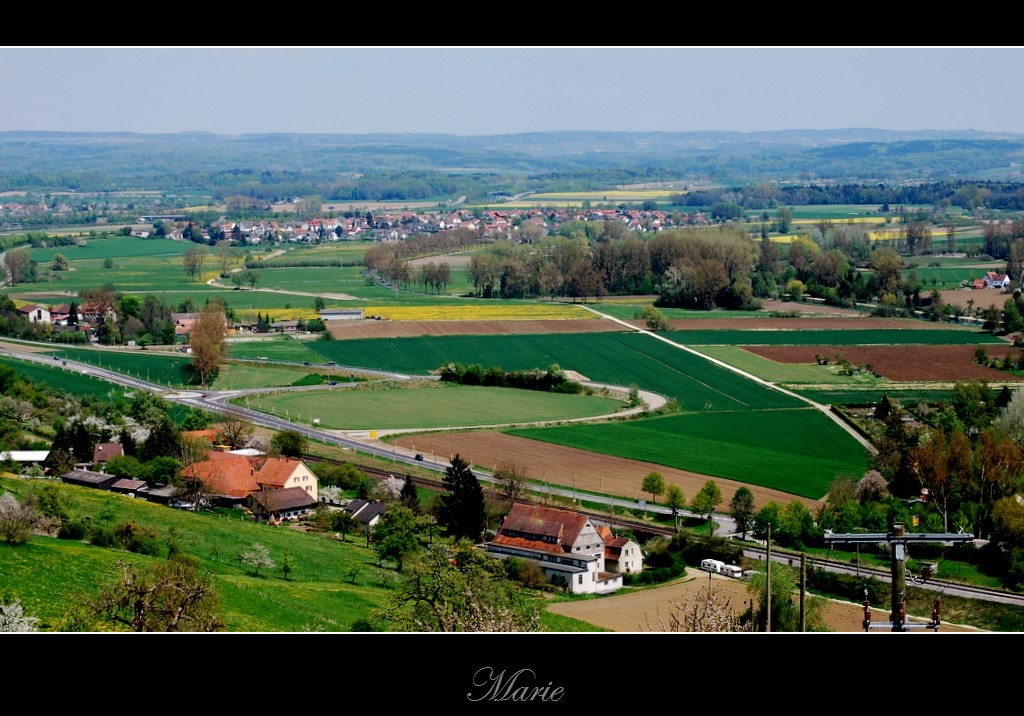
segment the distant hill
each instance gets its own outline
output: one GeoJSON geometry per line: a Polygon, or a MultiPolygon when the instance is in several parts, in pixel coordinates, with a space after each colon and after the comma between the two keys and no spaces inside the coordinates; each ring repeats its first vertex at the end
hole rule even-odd
{"type": "Polygon", "coordinates": [[[1013,180],[1018,174],[1024,150],[1024,135],[999,134],[976,131],[898,131],[864,128],[828,130],[791,130],[767,132],[619,132],[569,131],[477,136],[434,134],[257,134],[230,136],[195,132],[176,134],[31,132],[0,132],[0,190],[30,186],[96,187],[153,186],[160,184],[205,186],[216,185],[218,172],[230,174],[232,184],[244,173],[252,183],[279,181],[282,175],[318,182],[343,175],[427,170],[449,173],[486,173],[515,176],[618,171],[728,182],[789,179],[863,181],[904,181],[967,178],[1013,180]]]}

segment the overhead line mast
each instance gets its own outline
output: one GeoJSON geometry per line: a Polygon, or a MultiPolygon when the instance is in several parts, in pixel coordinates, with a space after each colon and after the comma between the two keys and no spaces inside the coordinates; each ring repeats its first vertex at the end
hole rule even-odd
{"type": "MultiPolygon", "coordinates": [[[[890,545],[891,557],[891,607],[889,623],[871,622],[866,591],[864,605],[864,630],[890,628],[894,633],[916,629],[931,629],[938,631],[940,625],[939,618],[940,598],[936,599],[931,621],[926,623],[907,623],[905,611],[906,595],[906,559],[908,542],[968,542],[974,540],[974,535],[969,533],[906,533],[904,523],[894,523],[889,533],[851,533],[841,534],[826,532],[823,540],[830,546],[839,543],[886,543],[890,545]]],[[[931,574],[925,573],[924,580],[931,574]]]]}

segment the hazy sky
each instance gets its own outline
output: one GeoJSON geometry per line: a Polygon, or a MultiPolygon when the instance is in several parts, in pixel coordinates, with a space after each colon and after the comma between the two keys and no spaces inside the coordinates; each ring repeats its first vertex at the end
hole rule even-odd
{"type": "Polygon", "coordinates": [[[198,130],[224,134],[279,132],[319,133],[422,132],[474,135],[563,130],[659,131],[821,129],[864,127],[899,130],[930,129],[973,129],[1024,134],[1024,48],[805,48],[553,47],[549,48],[431,47],[134,48],[0,47],[0,130],[176,132],[198,130]]]}

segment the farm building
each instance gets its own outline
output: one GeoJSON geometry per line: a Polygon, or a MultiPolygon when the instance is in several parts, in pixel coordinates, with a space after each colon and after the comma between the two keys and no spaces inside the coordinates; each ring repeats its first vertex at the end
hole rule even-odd
{"type": "MultiPolygon", "coordinates": [[[[572,511],[518,504],[513,505],[493,540],[485,544],[487,551],[497,558],[517,557],[533,561],[543,569],[549,582],[564,584],[569,592],[602,594],[616,591],[623,586],[622,573],[609,571],[606,566],[609,545],[603,532],[596,527],[588,517],[572,511]]],[[[639,546],[635,546],[634,555],[627,539],[620,545],[615,541],[611,553],[617,568],[628,567],[634,571],[642,569],[639,546]],[[624,546],[632,551],[623,563],[621,551],[624,546]]]]}
{"type": "Polygon", "coordinates": [[[363,320],[365,317],[363,309],[323,309],[319,311],[319,317],[324,321],[355,320],[363,320]]]}

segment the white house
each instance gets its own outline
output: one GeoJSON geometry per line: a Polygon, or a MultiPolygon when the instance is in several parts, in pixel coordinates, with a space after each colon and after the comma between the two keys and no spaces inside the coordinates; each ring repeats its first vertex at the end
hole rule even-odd
{"type": "Polygon", "coordinates": [[[1007,289],[1010,284],[1010,278],[1008,274],[991,271],[988,271],[983,279],[985,289],[986,288],[992,288],[1007,289]]]}
{"type": "MultiPolygon", "coordinates": [[[[496,558],[518,557],[532,560],[543,569],[549,582],[563,584],[571,593],[610,593],[623,586],[622,574],[606,570],[606,539],[588,517],[575,512],[553,508],[531,506],[517,503],[513,505],[493,540],[485,544],[486,550],[496,558]]],[[[642,568],[642,563],[631,563],[635,572],[642,568]]]]}
{"type": "Polygon", "coordinates": [[[32,323],[51,323],[51,318],[50,311],[45,307],[35,304],[27,304],[16,309],[32,323]]]}

